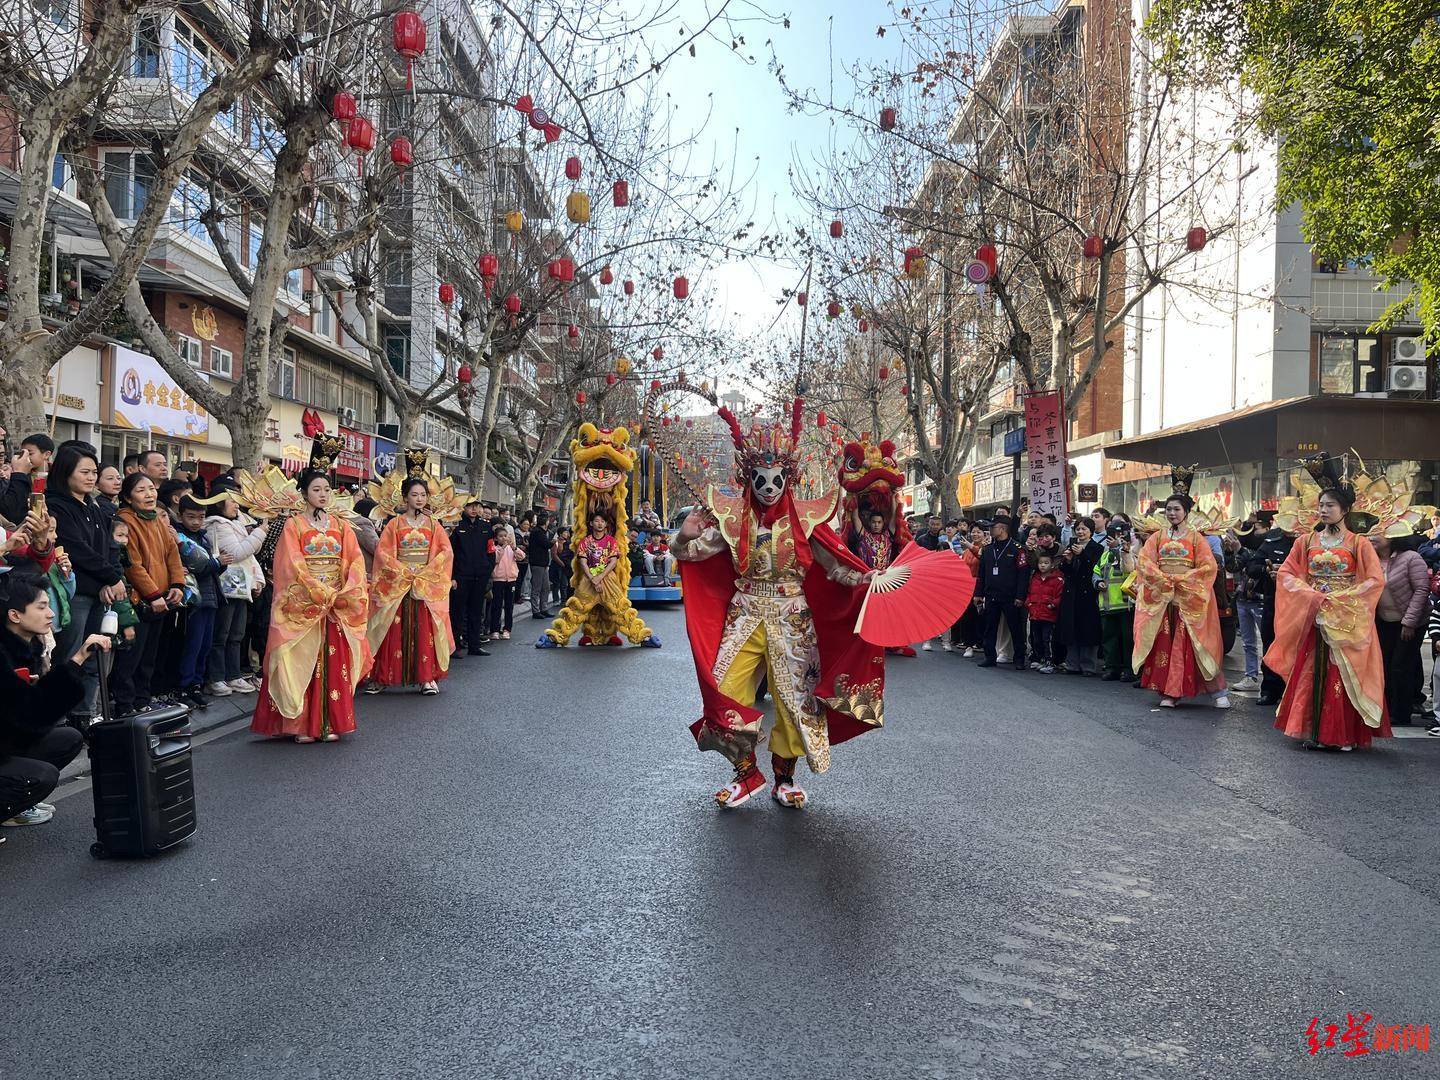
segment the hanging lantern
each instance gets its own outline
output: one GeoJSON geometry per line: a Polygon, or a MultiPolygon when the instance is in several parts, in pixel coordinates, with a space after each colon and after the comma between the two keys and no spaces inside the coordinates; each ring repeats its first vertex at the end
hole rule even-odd
{"type": "Polygon", "coordinates": [[[468,363],[462,363],[457,372],[458,381],[462,384],[468,385],[473,379],[473,370],[468,363]]]}
{"type": "Polygon", "coordinates": [[[584,390],[580,390],[576,392],[575,401],[577,405],[582,406],[586,404],[587,400],[587,396],[584,390]]]}
{"type": "Polygon", "coordinates": [[[1103,255],[1104,245],[1103,239],[1099,236],[1093,234],[1086,237],[1083,242],[1082,251],[1084,257],[1088,259],[1098,259],[1103,255]]]}
{"type": "Polygon", "coordinates": [[[653,349],[651,354],[654,360],[658,362],[663,360],[664,354],[664,349],[658,345],[653,349]]]}
{"type": "Polygon", "coordinates": [[[628,181],[624,180],[618,180],[613,184],[612,193],[612,200],[615,207],[620,208],[628,206],[630,198],[628,181]]]}
{"type": "Polygon", "coordinates": [[[587,194],[578,191],[570,193],[566,201],[566,209],[567,217],[572,223],[581,224],[587,224],[590,220],[590,200],[587,194]]]}
{"type": "Polygon", "coordinates": [[[525,218],[523,214],[520,210],[511,210],[505,216],[505,222],[507,230],[513,234],[518,234],[523,230],[525,218]]]}
{"type": "Polygon", "coordinates": [[[903,271],[906,277],[913,279],[923,278],[926,271],[926,257],[923,249],[919,247],[910,247],[905,250],[903,260],[903,271]]]}
{"type": "Polygon", "coordinates": [[[843,236],[843,223],[839,219],[830,221],[829,232],[831,238],[838,239],[843,236]]]}
{"type": "Polygon", "coordinates": [[[827,318],[832,320],[838,317],[842,312],[843,308],[839,301],[833,300],[827,304],[827,318]]]}
{"type": "Polygon", "coordinates": [[[599,277],[601,285],[609,285],[613,283],[614,279],[613,271],[609,265],[602,267],[599,277]]]}
{"type": "Polygon", "coordinates": [[[498,276],[498,257],[492,253],[481,254],[477,261],[477,270],[482,278],[493,278],[498,276]]]}
{"type": "Polygon", "coordinates": [[[623,355],[617,357],[615,364],[615,370],[619,375],[624,376],[628,374],[631,370],[631,363],[629,359],[623,355]]]}
{"type": "Polygon", "coordinates": [[[687,278],[683,276],[678,276],[674,279],[673,286],[673,294],[676,299],[682,300],[688,298],[688,291],[689,287],[687,278]]]}
{"type": "Polygon", "coordinates": [[[346,145],[357,152],[358,161],[357,166],[359,173],[363,176],[364,158],[375,146],[375,130],[373,124],[365,117],[356,115],[349,123],[346,130],[346,145]]]}
{"type": "Polygon", "coordinates": [[[633,296],[635,289],[634,280],[626,279],[623,284],[623,291],[625,296],[633,296]]]}
{"type": "Polygon", "coordinates": [[[578,347],[581,336],[578,325],[570,324],[567,329],[567,340],[571,347],[578,347]]]}
{"type": "Polygon", "coordinates": [[[900,387],[900,391],[903,396],[908,396],[910,391],[908,384],[902,384],[900,387]]]}
{"type": "Polygon", "coordinates": [[[860,333],[868,333],[870,327],[867,319],[861,318],[858,322],[857,328],[860,333]]]}
{"type": "Polygon", "coordinates": [[[454,302],[456,294],[455,288],[453,284],[448,282],[444,282],[440,284],[438,291],[438,297],[441,304],[448,308],[454,302]]]}
{"type": "Polygon", "coordinates": [[[513,292],[506,297],[504,302],[506,310],[510,315],[515,316],[520,313],[522,306],[520,295],[513,292]]]}
{"type": "Polygon", "coordinates": [[[988,243],[978,246],[976,253],[976,260],[982,262],[988,267],[991,279],[995,276],[998,266],[998,257],[995,245],[988,243]]]}
{"type": "Polygon", "coordinates": [[[514,104],[514,108],[521,113],[528,115],[534,108],[534,101],[530,94],[524,94],[519,97],[514,104]]]}
{"type": "Polygon", "coordinates": [[[543,125],[542,130],[546,144],[555,143],[560,137],[562,132],[560,126],[552,122],[543,125]]]}
{"type": "Polygon", "coordinates": [[[881,365],[878,370],[878,376],[881,381],[888,380],[889,374],[889,366],[881,365]]]}
{"type": "Polygon", "coordinates": [[[880,112],[879,125],[882,131],[891,131],[896,127],[898,113],[895,107],[883,107],[880,112]]]}
{"type": "Polygon", "coordinates": [[[808,293],[804,291],[799,291],[796,295],[796,299],[798,306],[805,307],[808,302],[808,293]]]}
{"type": "Polygon", "coordinates": [[[662,386],[660,379],[653,379],[650,384],[650,390],[653,392],[659,392],[662,386]]]}
{"type": "Polygon", "coordinates": [[[618,382],[618,377],[615,373],[611,372],[606,374],[605,381],[608,386],[615,386],[618,382]]]}
{"type": "Polygon", "coordinates": [[[567,178],[572,181],[577,181],[581,178],[582,172],[582,164],[578,156],[571,156],[566,159],[565,166],[565,174],[567,178]]]}
{"type": "Polygon", "coordinates": [[[816,412],[816,421],[817,427],[822,428],[826,427],[827,419],[825,411],[822,409],[816,412]]]}
{"type": "Polygon", "coordinates": [[[547,267],[547,273],[551,279],[566,283],[573,282],[575,274],[573,260],[566,258],[558,258],[550,261],[547,267]]]}
{"type": "Polygon", "coordinates": [[[404,168],[413,164],[413,149],[410,140],[404,137],[397,137],[390,143],[390,156],[393,164],[398,168],[404,168]]]}
{"type": "Polygon", "coordinates": [[[393,40],[395,49],[406,61],[407,90],[413,89],[413,76],[412,69],[413,61],[425,53],[427,34],[425,22],[418,13],[411,11],[401,11],[395,15],[393,22],[393,40]]]}
{"type": "Polygon", "coordinates": [[[1197,252],[1205,248],[1208,238],[1208,234],[1205,228],[1197,226],[1188,231],[1186,237],[1186,250],[1192,252],[1197,252]]]}
{"type": "Polygon", "coordinates": [[[333,96],[331,104],[331,117],[345,126],[355,118],[358,112],[356,99],[354,95],[344,91],[340,91],[333,96]]]}

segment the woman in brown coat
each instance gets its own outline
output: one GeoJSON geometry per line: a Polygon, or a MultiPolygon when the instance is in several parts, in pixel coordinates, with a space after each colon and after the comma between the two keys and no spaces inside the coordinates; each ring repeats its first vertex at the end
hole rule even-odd
{"type": "Polygon", "coordinates": [[[166,515],[157,511],[157,492],[152,480],[140,472],[126,477],[121,490],[122,508],[117,515],[129,525],[129,541],[122,558],[134,608],[141,619],[130,647],[117,652],[111,683],[113,706],[117,717],[144,711],[150,706],[151,682],[159,646],[161,621],[168,610],[180,606],[183,599],[184,572],[175,538],[166,515]]]}

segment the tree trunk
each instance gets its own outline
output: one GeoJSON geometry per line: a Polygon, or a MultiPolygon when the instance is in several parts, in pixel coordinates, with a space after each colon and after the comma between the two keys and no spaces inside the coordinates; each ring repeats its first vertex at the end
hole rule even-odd
{"type": "Polygon", "coordinates": [[[467,480],[473,492],[482,492],[489,467],[490,442],[496,423],[504,369],[505,356],[493,355],[486,365],[487,375],[486,391],[481,416],[474,422],[472,454],[467,470],[467,480]]]}

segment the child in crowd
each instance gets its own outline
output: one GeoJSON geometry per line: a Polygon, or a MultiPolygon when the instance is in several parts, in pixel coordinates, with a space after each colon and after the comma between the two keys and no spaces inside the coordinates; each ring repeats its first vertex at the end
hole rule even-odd
{"type": "Polygon", "coordinates": [[[176,533],[180,541],[182,562],[195,580],[196,599],[189,608],[184,632],[179,674],[179,687],[182,698],[202,709],[206,703],[202,693],[208,659],[211,651],[217,611],[222,601],[220,579],[224,569],[235,559],[227,554],[218,558],[213,555],[205,529],[206,508],[186,495],[179,500],[180,525],[176,533]]]}
{"type": "Polygon", "coordinates": [[[1030,643],[1031,657],[1030,668],[1045,674],[1052,674],[1055,670],[1052,657],[1053,637],[1066,583],[1065,578],[1055,566],[1054,558],[1049,554],[1036,555],[1036,571],[1030,578],[1026,606],[1030,622],[1030,643]]]}

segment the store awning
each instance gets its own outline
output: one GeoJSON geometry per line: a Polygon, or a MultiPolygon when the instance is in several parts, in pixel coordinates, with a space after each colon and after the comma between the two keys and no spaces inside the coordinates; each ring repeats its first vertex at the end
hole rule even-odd
{"type": "Polygon", "coordinates": [[[1290,461],[1324,450],[1339,454],[1352,449],[1366,460],[1429,460],[1440,456],[1434,434],[1440,427],[1440,401],[1411,398],[1320,395],[1270,401],[1120,441],[1105,447],[1106,459],[1160,464],[1175,463],[1211,468],[1252,461],[1290,461]]]}

